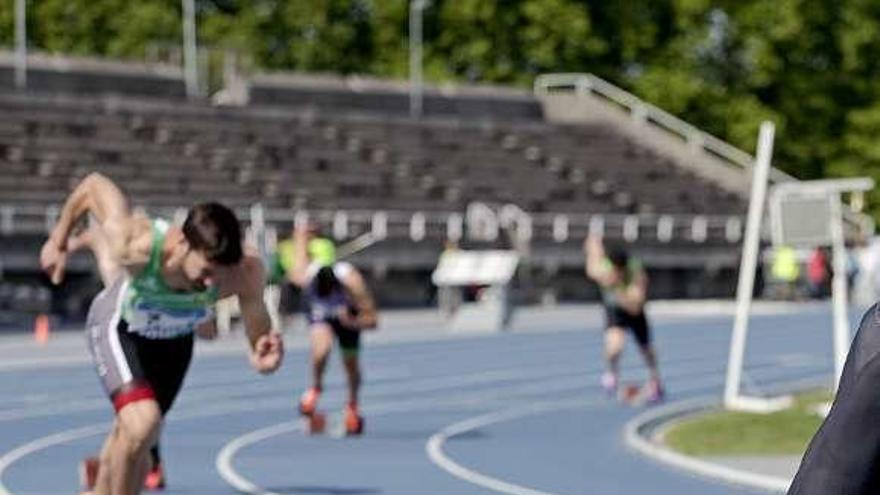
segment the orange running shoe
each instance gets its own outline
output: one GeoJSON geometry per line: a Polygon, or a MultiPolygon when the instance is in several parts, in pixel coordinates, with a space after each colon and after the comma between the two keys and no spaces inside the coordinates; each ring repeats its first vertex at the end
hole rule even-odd
{"type": "Polygon", "coordinates": [[[79,475],[81,487],[85,490],[93,490],[96,484],[100,462],[99,457],[89,457],[80,462],[79,468],[79,475]]]}
{"type": "Polygon", "coordinates": [[[148,473],[144,481],[144,488],[148,491],[160,491],[165,489],[166,481],[161,463],[154,466],[148,473]]]}
{"type": "Polygon", "coordinates": [[[314,387],[313,387],[306,390],[302,395],[299,402],[299,413],[304,416],[312,416],[316,410],[321,391],[314,387]]]}
{"type": "Polygon", "coordinates": [[[360,435],[363,433],[364,425],[364,421],[363,417],[359,415],[357,406],[353,404],[349,404],[345,406],[344,415],[344,419],[346,434],[350,436],[353,435],[360,435]]]}

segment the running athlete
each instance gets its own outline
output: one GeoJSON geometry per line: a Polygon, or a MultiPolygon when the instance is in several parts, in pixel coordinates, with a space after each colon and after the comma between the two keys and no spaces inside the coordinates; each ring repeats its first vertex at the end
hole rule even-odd
{"type": "Polygon", "coordinates": [[[788,491],[788,495],[822,495],[835,494],[858,495],[874,495],[880,492],[880,389],[880,306],[876,304],[864,314],[852,344],[844,367],[835,399],[828,415],[808,446],[797,473],[788,491]]]}
{"type": "Polygon", "coordinates": [[[135,495],[140,493],[149,465],[149,449],[156,444],[164,415],[168,412],[181,386],[191,358],[194,332],[209,330],[215,325],[210,307],[219,297],[238,295],[250,347],[250,363],[257,371],[264,374],[273,372],[282,364],[283,348],[280,336],[271,330],[271,320],[262,300],[263,278],[262,262],[252,253],[243,251],[239,224],[231,210],[217,203],[198,204],[190,210],[182,228],[172,227],[167,222],[130,214],[125,197],[114,182],[94,172],[78,184],[65,202],[56,224],[41,251],[41,266],[55,284],[62,283],[73,227],[88,212],[95,219],[106,243],[106,249],[93,250],[99,265],[118,265],[122,273],[94,299],[87,320],[87,335],[98,375],[116,410],[114,423],[102,449],[96,485],[91,495],[135,495]]]}
{"type": "Polygon", "coordinates": [[[644,310],[647,294],[648,281],[646,273],[638,260],[630,257],[626,251],[619,249],[605,250],[601,237],[590,235],[584,242],[586,275],[599,285],[607,320],[605,336],[605,356],[607,367],[601,378],[601,385],[608,394],[615,394],[619,383],[619,361],[625,342],[625,329],[629,329],[636,340],[650,374],[646,389],[646,398],[648,402],[656,402],[662,399],[664,393],[660,378],[655,350],[651,342],[650,330],[644,310]]]}
{"type": "Polygon", "coordinates": [[[303,394],[299,403],[299,410],[302,415],[309,417],[315,414],[319,398],[323,388],[323,376],[335,336],[340,346],[348,384],[348,400],[344,410],[344,421],[347,434],[354,435],[362,433],[364,422],[358,407],[358,394],[361,382],[359,355],[361,330],[372,329],[377,326],[377,315],[375,303],[359,271],[349,263],[339,262],[323,266],[309,258],[307,250],[309,233],[307,228],[300,228],[295,231],[296,262],[289,276],[292,282],[303,289],[306,299],[312,351],[312,384],[303,394]]]}
{"type": "MultiPolygon", "coordinates": [[[[280,287],[279,311],[285,318],[284,326],[289,327],[292,323],[292,317],[301,308],[302,297],[300,289],[289,280],[288,274],[292,272],[295,261],[294,231],[291,231],[290,236],[278,242],[276,250],[272,258],[270,273],[270,283],[280,287]]],[[[333,263],[336,259],[335,248],[333,241],[320,235],[320,227],[316,222],[308,221],[309,234],[308,255],[309,259],[322,265],[328,265],[333,263]]]]}
{"type": "MultiPolygon", "coordinates": [[[[109,244],[100,227],[93,226],[84,230],[68,241],[67,249],[70,254],[87,247],[95,256],[99,275],[105,288],[110,287],[117,278],[124,273],[121,266],[114,260],[109,251],[109,244]]],[[[166,489],[167,481],[162,462],[159,440],[150,450],[150,467],[144,482],[144,489],[151,491],[157,491],[166,489]]],[[[94,488],[97,480],[100,463],[100,458],[96,456],[85,459],[80,466],[80,480],[83,487],[90,490],[94,488]]],[[[204,339],[213,340],[217,334],[215,325],[198,325],[195,334],[204,339]]]]}

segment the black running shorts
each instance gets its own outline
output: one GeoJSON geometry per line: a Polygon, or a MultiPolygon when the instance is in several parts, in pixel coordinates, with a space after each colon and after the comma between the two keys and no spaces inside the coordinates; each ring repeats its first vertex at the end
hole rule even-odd
{"type": "Polygon", "coordinates": [[[621,327],[630,330],[640,346],[645,347],[651,344],[650,330],[644,311],[635,316],[619,307],[606,306],[606,329],[614,327],[621,327]]]}
{"type": "Polygon", "coordinates": [[[164,416],[171,407],[181,387],[192,357],[194,335],[188,334],[180,337],[165,339],[150,339],[128,331],[128,324],[121,316],[122,302],[127,282],[125,277],[121,277],[115,283],[101,292],[92,302],[87,319],[87,334],[90,351],[100,380],[117,412],[130,403],[142,400],[156,400],[164,416]]]}

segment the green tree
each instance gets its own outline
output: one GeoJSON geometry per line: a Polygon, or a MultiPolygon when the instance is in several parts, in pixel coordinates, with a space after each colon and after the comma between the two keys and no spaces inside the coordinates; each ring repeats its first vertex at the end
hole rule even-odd
{"type": "Polygon", "coordinates": [[[474,81],[507,82],[528,85],[537,74],[549,71],[574,71],[585,70],[591,58],[607,51],[607,44],[593,32],[589,11],[580,3],[570,0],[457,0],[444,2],[436,7],[439,11],[439,35],[433,42],[433,56],[445,61],[445,75],[474,81]]]}
{"type": "Polygon", "coordinates": [[[128,56],[142,56],[149,43],[159,41],[172,41],[180,38],[180,22],[179,3],[172,0],[143,0],[136,2],[121,0],[43,0],[33,3],[30,13],[34,20],[28,24],[34,27],[29,32],[29,42],[35,47],[49,52],[81,55],[128,56]]]}
{"type": "Polygon", "coordinates": [[[372,3],[371,14],[369,19],[372,49],[372,59],[369,65],[369,72],[377,75],[396,78],[401,78],[407,76],[409,70],[408,49],[408,42],[409,2],[405,0],[377,0],[372,3]]]}

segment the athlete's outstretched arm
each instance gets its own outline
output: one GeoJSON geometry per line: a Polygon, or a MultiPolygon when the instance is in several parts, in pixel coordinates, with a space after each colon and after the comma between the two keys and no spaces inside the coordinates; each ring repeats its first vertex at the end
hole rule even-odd
{"type": "Polygon", "coordinates": [[[263,299],[263,292],[265,275],[262,263],[259,259],[251,255],[247,255],[241,262],[239,280],[240,286],[237,292],[241,314],[250,344],[251,350],[250,360],[255,369],[264,374],[274,372],[281,364],[283,353],[283,345],[280,335],[273,331],[271,319],[263,299]]]}
{"type": "Polygon", "coordinates": [[[310,262],[308,253],[309,233],[307,226],[303,225],[295,227],[293,237],[294,246],[293,261],[293,266],[287,275],[289,280],[295,285],[302,288],[306,287],[309,283],[308,276],[308,270],[310,262]]]}
{"type": "Polygon", "coordinates": [[[57,221],[41,251],[41,266],[50,276],[53,284],[59,284],[63,277],[68,251],[68,243],[73,227],[80,218],[87,213],[91,213],[98,222],[108,242],[107,247],[114,257],[121,259],[124,255],[128,236],[127,228],[130,215],[127,202],[122,192],[112,181],[98,173],[91,173],[79,183],[68,197],[61,211],[57,221]]]}
{"type": "Polygon", "coordinates": [[[67,252],[71,254],[81,249],[88,249],[93,252],[102,282],[105,287],[109,287],[122,272],[123,268],[119,260],[115,259],[110,251],[109,242],[101,229],[95,226],[90,227],[78,233],[74,236],[68,239],[67,246],[67,252]]]}
{"type": "Polygon", "coordinates": [[[357,309],[357,313],[351,326],[361,329],[370,329],[375,328],[378,324],[378,318],[375,300],[367,287],[362,275],[357,269],[352,269],[345,277],[343,284],[350,295],[357,309]]]}
{"type": "Polygon", "coordinates": [[[604,284],[607,275],[603,269],[603,261],[605,254],[602,238],[596,235],[589,234],[584,242],[585,270],[586,276],[600,284],[604,284]]]}

